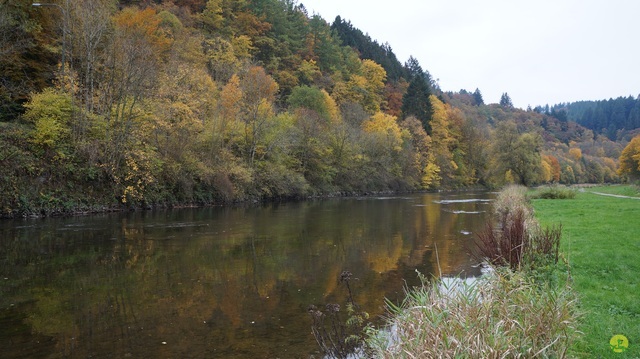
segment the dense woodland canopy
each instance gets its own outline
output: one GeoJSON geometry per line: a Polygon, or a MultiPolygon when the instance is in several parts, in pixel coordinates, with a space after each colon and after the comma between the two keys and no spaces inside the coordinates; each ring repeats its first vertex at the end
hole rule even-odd
{"type": "Polygon", "coordinates": [[[638,134],[638,130],[640,127],[640,95],[636,98],[630,97],[619,97],[615,99],[596,101],[584,101],[562,104],[558,104],[551,107],[537,107],[535,111],[543,112],[560,119],[564,121],[570,120],[578,123],[583,126],[592,130],[597,134],[603,134],[613,140],[618,140],[629,141],[633,136],[638,134]]]}
{"type": "Polygon", "coordinates": [[[638,127],[639,101],[631,98],[524,111],[514,108],[506,92],[500,104],[485,104],[480,91],[443,92],[415,57],[401,64],[388,44],[381,45],[339,16],[331,24],[316,14],[309,14],[302,3],[291,0],[178,0],[171,1],[57,0],[54,6],[31,6],[31,0],[0,1],[0,152],[0,215],[8,216],[146,206],[224,203],[234,201],[393,191],[451,189],[478,186],[493,187],[512,182],[530,185],[548,183],[619,182],[632,174],[619,168],[620,155],[638,127]]]}

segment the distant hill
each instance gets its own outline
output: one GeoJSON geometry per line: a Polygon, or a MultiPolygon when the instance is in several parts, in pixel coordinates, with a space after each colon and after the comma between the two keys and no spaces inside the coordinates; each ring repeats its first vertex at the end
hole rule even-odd
{"type": "Polygon", "coordinates": [[[630,97],[619,97],[614,99],[595,101],[581,101],[570,103],[561,103],[549,108],[536,107],[536,111],[546,113],[561,120],[571,120],[593,131],[597,134],[602,134],[613,140],[629,140],[632,136],[640,127],[640,96],[637,98],[630,97]]]}

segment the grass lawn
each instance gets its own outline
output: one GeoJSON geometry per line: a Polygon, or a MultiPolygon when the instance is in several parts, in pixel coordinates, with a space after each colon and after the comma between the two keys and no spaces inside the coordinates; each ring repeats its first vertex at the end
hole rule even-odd
{"type": "Polygon", "coordinates": [[[562,252],[569,261],[574,288],[580,297],[580,308],[584,315],[581,321],[580,330],[585,334],[572,350],[572,355],[580,357],[609,358],[640,358],[640,200],[595,195],[591,191],[637,196],[637,189],[630,186],[613,186],[607,187],[591,188],[577,194],[575,199],[559,200],[537,199],[532,201],[536,212],[536,216],[543,225],[548,225],[561,223],[563,227],[562,252]],[[610,338],[620,333],[629,339],[629,349],[618,355],[612,351],[609,345],[610,338]]]}

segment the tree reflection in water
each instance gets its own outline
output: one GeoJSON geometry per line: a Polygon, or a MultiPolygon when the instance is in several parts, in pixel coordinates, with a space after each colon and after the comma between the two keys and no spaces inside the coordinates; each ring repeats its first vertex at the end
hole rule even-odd
{"type": "Polygon", "coordinates": [[[480,273],[469,253],[474,231],[482,227],[489,205],[484,201],[437,203],[445,199],[491,199],[491,193],[471,194],[419,194],[402,197],[341,199],[267,205],[256,207],[213,208],[102,215],[63,219],[36,219],[0,222],[0,352],[4,358],[21,357],[183,357],[204,358],[305,357],[318,351],[307,312],[308,304],[344,303],[346,294],[336,280],[344,269],[351,271],[356,279],[351,281],[355,301],[374,318],[384,313],[384,297],[400,301],[404,285],[419,285],[415,269],[427,275],[435,274],[437,245],[440,267],[445,275],[474,275],[480,273]]]}

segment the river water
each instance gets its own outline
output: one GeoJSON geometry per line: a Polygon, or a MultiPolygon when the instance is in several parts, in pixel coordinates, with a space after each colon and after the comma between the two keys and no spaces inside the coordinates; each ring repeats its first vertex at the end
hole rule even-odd
{"type": "Polygon", "coordinates": [[[385,297],[397,303],[402,300],[404,288],[420,284],[416,270],[426,275],[450,275],[477,276],[481,271],[472,255],[474,232],[482,228],[489,214],[491,193],[452,193],[334,199],[244,207],[208,208],[109,214],[80,217],[0,221],[0,358],[298,358],[321,357],[312,334],[308,306],[345,302],[347,290],[337,279],[345,269],[353,274],[351,285],[356,302],[375,319],[385,314],[385,297]]]}

